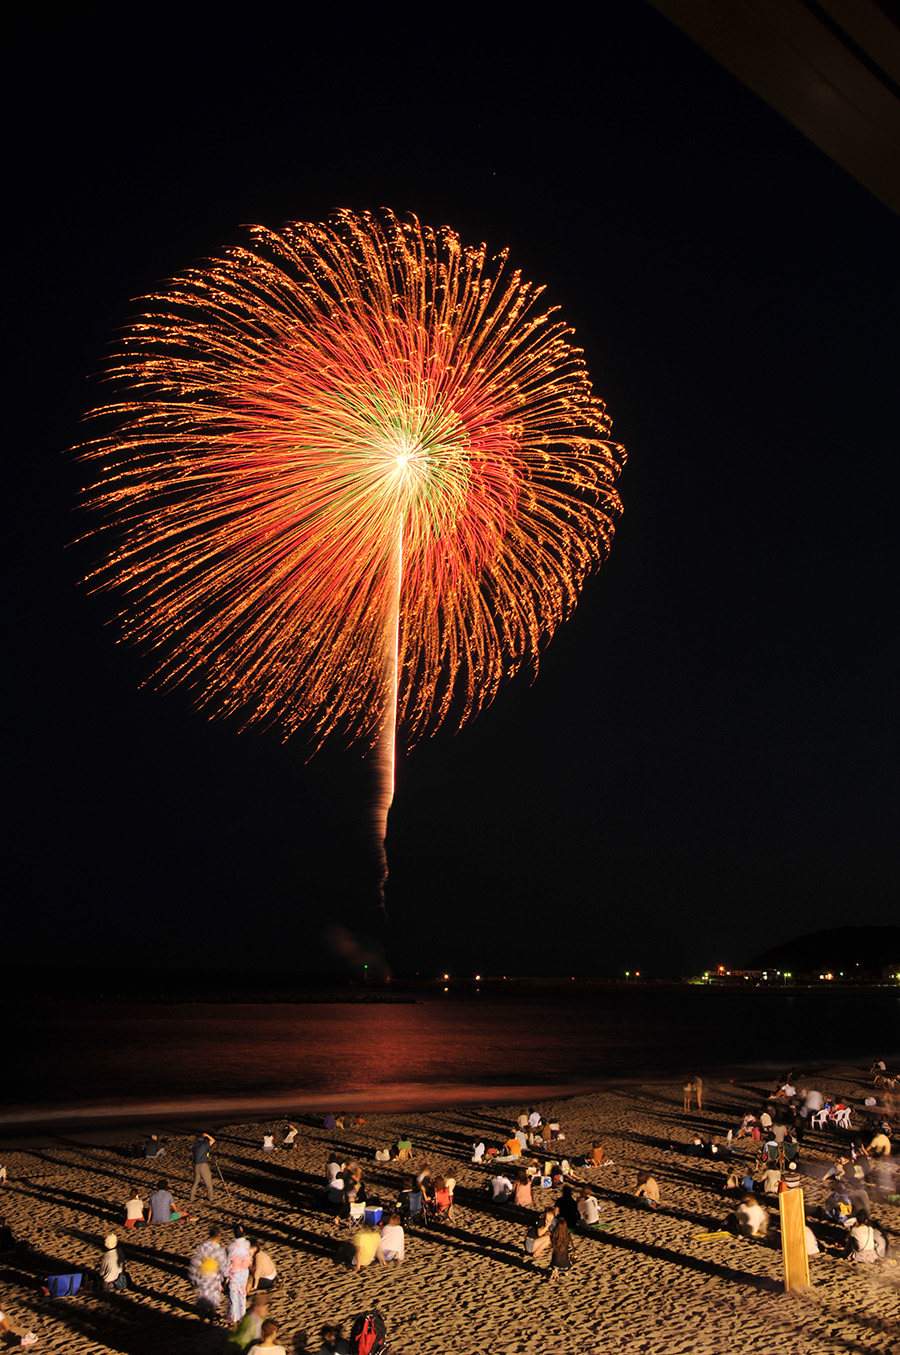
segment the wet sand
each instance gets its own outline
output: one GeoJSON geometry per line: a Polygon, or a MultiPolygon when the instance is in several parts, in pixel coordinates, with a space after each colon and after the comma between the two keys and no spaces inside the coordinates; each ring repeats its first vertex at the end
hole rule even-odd
{"type": "MultiPolygon", "coordinates": [[[[772,1085],[736,1078],[734,1082],[706,1082],[703,1112],[683,1113],[681,1084],[651,1084],[537,1104],[546,1118],[559,1118],[569,1158],[584,1152],[597,1137],[614,1162],[601,1168],[572,1171],[595,1184],[608,1228],[578,1237],[574,1269],[554,1284],[545,1269],[525,1264],[523,1242],[531,1212],[492,1204],[484,1188],[491,1170],[470,1165],[473,1142],[499,1143],[508,1135],[522,1104],[397,1114],[380,1111],[329,1133],[311,1116],[294,1120],[302,1127],[294,1151],[262,1152],[262,1133],[285,1122],[230,1124],[217,1130],[217,1161],[227,1188],[217,1178],[215,1204],[198,1195],[194,1220],[129,1231],[122,1228],[123,1203],[134,1186],[146,1201],[160,1175],[167,1176],[178,1207],[185,1208],[192,1178],[190,1134],[168,1136],[165,1157],[156,1163],[128,1157],[125,1143],[89,1144],[60,1137],[3,1152],[10,1182],[0,1189],[0,1210],[18,1245],[0,1258],[2,1307],[17,1328],[36,1332],[39,1351],[68,1355],[112,1351],[138,1355],[221,1352],[227,1329],[205,1327],[193,1313],[194,1293],[186,1278],[187,1258],[212,1221],[243,1224],[273,1258],[280,1274],[270,1302],[286,1350],[319,1350],[318,1330],[325,1321],[341,1321],[347,1333],[354,1314],[372,1305],[382,1309],[393,1355],[583,1355],[614,1352],[674,1355],[684,1352],[890,1352],[900,1340],[900,1266],[856,1265],[830,1253],[811,1260],[811,1288],[784,1295],[779,1241],[696,1237],[723,1220],[732,1203],[721,1193],[727,1169],[719,1162],[677,1150],[694,1135],[723,1136],[749,1110],[758,1111],[772,1085]],[[370,1198],[395,1200],[405,1166],[373,1161],[375,1149],[388,1146],[403,1129],[412,1136],[416,1161],[457,1180],[454,1224],[408,1231],[404,1265],[353,1272],[335,1262],[342,1235],[321,1207],[325,1160],[332,1148],[365,1164],[370,1198]],[[106,1233],[117,1231],[134,1287],[132,1293],[50,1300],[38,1292],[41,1275],[96,1265],[106,1233]],[[648,1212],[633,1199],[636,1173],[651,1168],[661,1188],[660,1211],[648,1212]]],[[[842,1143],[835,1131],[808,1133],[802,1155],[808,1212],[828,1194],[818,1178],[842,1143]]],[[[872,1081],[860,1068],[840,1067],[816,1075],[815,1086],[859,1103],[872,1081]]],[[[873,1213],[895,1250],[900,1249],[900,1207],[882,1202],[873,1213]]],[[[747,1139],[737,1146],[749,1169],[756,1147],[747,1139]]],[[[537,1188],[536,1206],[559,1194],[537,1188]]]]}

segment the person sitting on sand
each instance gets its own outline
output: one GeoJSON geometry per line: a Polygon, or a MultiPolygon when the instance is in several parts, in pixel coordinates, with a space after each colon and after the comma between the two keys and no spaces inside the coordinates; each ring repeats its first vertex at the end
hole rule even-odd
{"type": "Polygon", "coordinates": [[[575,1252],[570,1235],[568,1226],[564,1218],[559,1218],[556,1226],[551,1235],[550,1252],[550,1275],[552,1280],[557,1280],[560,1274],[571,1268],[575,1258],[575,1252]]]}
{"type": "Polygon", "coordinates": [[[0,1311],[0,1334],[4,1339],[4,1344],[10,1346],[27,1347],[35,1344],[38,1338],[31,1330],[21,1334],[15,1331],[4,1312],[0,1311]]]}
{"type": "Polygon", "coordinates": [[[567,1226],[571,1229],[577,1228],[579,1220],[577,1205],[571,1186],[565,1185],[559,1198],[556,1203],[559,1217],[566,1222],[567,1226]]]}
{"type": "Polygon", "coordinates": [[[104,1241],[104,1250],[97,1268],[101,1288],[106,1291],[126,1291],[129,1287],[128,1277],[124,1266],[124,1262],[118,1248],[118,1239],[115,1233],[109,1233],[104,1241]]]}
{"type": "Polygon", "coordinates": [[[342,1336],[342,1326],[328,1323],[322,1326],[320,1330],[320,1336],[322,1343],[315,1355],[349,1355],[350,1349],[348,1342],[342,1336]]]}
{"type": "Polygon", "coordinates": [[[221,1304],[223,1287],[228,1275],[228,1262],[222,1242],[222,1227],[216,1223],[209,1227],[208,1237],[196,1247],[190,1257],[189,1270],[189,1279],[197,1292],[196,1308],[203,1320],[212,1322],[216,1319],[221,1304]]]}
{"type": "Polygon", "coordinates": [[[743,1168],[739,1165],[734,1165],[727,1177],[724,1188],[724,1193],[730,1195],[736,1195],[742,1190],[743,1168]]]}
{"type": "Polygon", "coordinates": [[[490,1185],[492,1203],[503,1203],[507,1201],[513,1192],[513,1183],[506,1175],[500,1173],[491,1178],[490,1185]]]}
{"type": "Polygon", "coordinates": [[[872,1225],[869,1215],[864,1209],[857,1213],[856,1221],[849,1234],[847,1255],[852,1261],[871,1263],[884,1259],[887,1255],[887,1244],[884,1235],[872,1225]]]}
{"type": "Polygon", "coordinates": [[[779,1167],[770,1165],[766,1167],[763,1176],[762,1189],[764,1194],[770,1196],[777,1195],[782,1182],[782,1173],[779,1167]]]}
{"type": "Polygon", "coordinates": [[[520,1168],[516,1174],[516,1179],[513,1192],[513,1204],[531,1209],[534,1205],[531,1181],[525,1168],[520,1168]]]}
{"type": "Polygon", "coordinates": [[[144,1204],[136,1188],[125,1203],[125,1220],[124,1225],[127,1230],[144,1224],[144,1204]]]}
{"type": "Polygon", "coordinates": [[[590,1161],[590,1165],[596,1167],[604,1165],[606,1158],[605,1152],[599,1140],[594,1140],[592,1144],[592,1149],[590,1161]]]}
{"type": "Polygon", "coordinates": [[[145,1159],[152,1159],[165,1155],[165,1149],[160,1145],[157,1133],[151,1133],[146,1141],[143,1155],[145,1159]]]}
{"type": "Polygon", "coordinates": [[[471,1160],[473,1164],[479,1164],[483,1162],[485,1155],[485,1145],[482,1139],[479,1142],[473,1145],[473,1154],[471,1160]]]}
{"type": "Polygon", "coordinates": [[[397,1143],[397,1158],[401,1161],[410,1160],[414,1155],[413,1145],[408,1133],[404,1132],[398,1136],[397,1143]]]}
{"type": "Polygon", "coordinates": [[[381,1237],[382,1252],[386,1262],[399,1264],[403,1262],[405,1257],[405,1237],[400,1214],[395,1212],[390,1215],[388,1223],[383,1227],[381,1237]]]}
{"type": "Polygon", "coordinates": [[[386,1261],[381,1242],[381,1234],[374,1228],[366,1225],[356,1231],[351,1240],[353,1255],[352,1270],[357,1271],[366,1267],[377,1259],[380,1265],[385,1265],[386,1261]]]}
{"type": "Polygon", "coordinates": [[[890,1156],[892,1149],[891,1132],[888,1127],[875,1134],[870,1141],[868,1145],[868,1152],[873,1157],[890,1156]]]}
{"type": "Polygon", "coordinates": [[[847,1229],[852,1228],[855,1222],[852,1203],[849,1194],[844,1186],[837,1182],[821,1210],[822,1215],[827,1221],[847,1229]]]}
{"type": "Polygon", "coordinates": [[[251,1264],[247,1290],[248,1294],[270,1289],[274,1286],[277,1275],[277,1269],[272,1259],[260,1246],[254,1238],[248,1238],[251,1254],[251,1264]]]}
{"type": "Polygon", "coordinates": [[[639,1172],[634,1193],[644,1206],[651,1209],[655,1209],[659,1206],[660,1194],[658,1185],[650,1172],[646,1170],[639,1172]]]}
{"type": "Polygon", "coordinates": [[[764,1237],[768,1231],[769,1217],[768,1212],[756,1199],[754,1195],[748,1192],[742,1198],[737,1208],[725,1223],[732,1225],[732,1229],[740,1235],[750,1237],[764,1237]]]}
{"type": "Polygon", "coordinates": [[[295,1141],[299,1133],[299,1127],[288,1121],[288,1125],[282,1141],[282,1149],[290,1150],[294,1148],[295,1141]]]}
{"type": "Polygon", "coordinates": [[[249,1307],[241,1319],[232,1329],[225,1343],[226,1355],[238,1355],[251,1349],[261,1338],[263,1322],[269,1310],[269,1300],[267,1295],[258,1293],[253,1296],[249,1307]]]}
{"type": "Polygon", "coordinates": [[[542,1118],[539,1112],[533,1107],[529,1107],[528,1118],[528,1124],[533,1129],[539,1129],[542,1123],[542,1118]]]}
{"type": "Polygon", "coordinates": [[[502,1144],[502,1154],[508,1157],[519,1157],[522,1153],[522,1145],[516,1135],[512,1135],[502,1144]]]}
{"type": "Polygon", "coordinates": [[[150,1217],[148,1221],[150,1225],[156,1225],[178,1220],[181,1216],[180,1212],[175,1209],[175,1201],[168,1188],[167,1178],[160,1178],[155,1192],[149,1198],[150,1217]]]}
{"type": "Polygon", "coordinates": [[[270,1132],[263,1135],[262,1150],[268,1152],[274,1151],[275,1146],[274,1141],[274,1134],[270,1132]]]}
{"type": "Polygon", "coordinates": [[[585,1227],[591,1227],[600,1222],[600,1207],[591,1186],[586,1184],[582,1189],[577,1206],[580,1224],[585,1227]]]}

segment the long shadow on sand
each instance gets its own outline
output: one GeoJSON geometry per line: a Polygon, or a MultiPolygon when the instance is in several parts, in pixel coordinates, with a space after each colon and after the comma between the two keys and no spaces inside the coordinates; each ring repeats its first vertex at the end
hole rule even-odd
{"type": "MultiPolygon", "coordinates": [[[[737,1270],[731,1267],[673,1250],[633,1239],[624,1239],[608,1233],[590,1235],[592,1241],[601,1246],[608,1246],[622,1250],[636,1252],[668,1264],[696,1271],[702,1274],[744,1285],[748,1285],[762,1292],[775,1292],[781,1289],[780,1281],[737,1270]]],[[[757,1245],[731,1243],[728,1245],[757,1245]]]]}

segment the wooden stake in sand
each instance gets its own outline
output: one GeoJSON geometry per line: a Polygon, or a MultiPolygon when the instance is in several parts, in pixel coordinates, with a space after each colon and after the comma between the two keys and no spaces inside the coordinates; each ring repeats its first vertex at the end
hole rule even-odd
{"type": "Polygon", "coordinates": [[[809,1272],[805,1233],[805,1208],[802,1188],[793,1188],[779,1193],[779,1205],[781,1228],[785,1291],[809,1285],[809,1272]]]}

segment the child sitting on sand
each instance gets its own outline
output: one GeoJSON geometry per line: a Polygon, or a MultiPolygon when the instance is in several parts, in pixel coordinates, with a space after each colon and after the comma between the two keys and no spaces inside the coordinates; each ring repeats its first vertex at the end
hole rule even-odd
{"type": "Polygon", "coordinates": [[[125,1229],[131,1229],[144,1223],[144,1205],[137,1190],[133,1190],[129,1198],[125,1203],[125,1229]]]}
{"type": "Polygon", "coordinates": [[[381,1237],[382,1252],[386,1262],[403,1263],[405,1255],[405,1236],[402,1225],[400,1214],[395,1212],[391,1215],[387,1224],[383,1227],[381,1237]]]}

